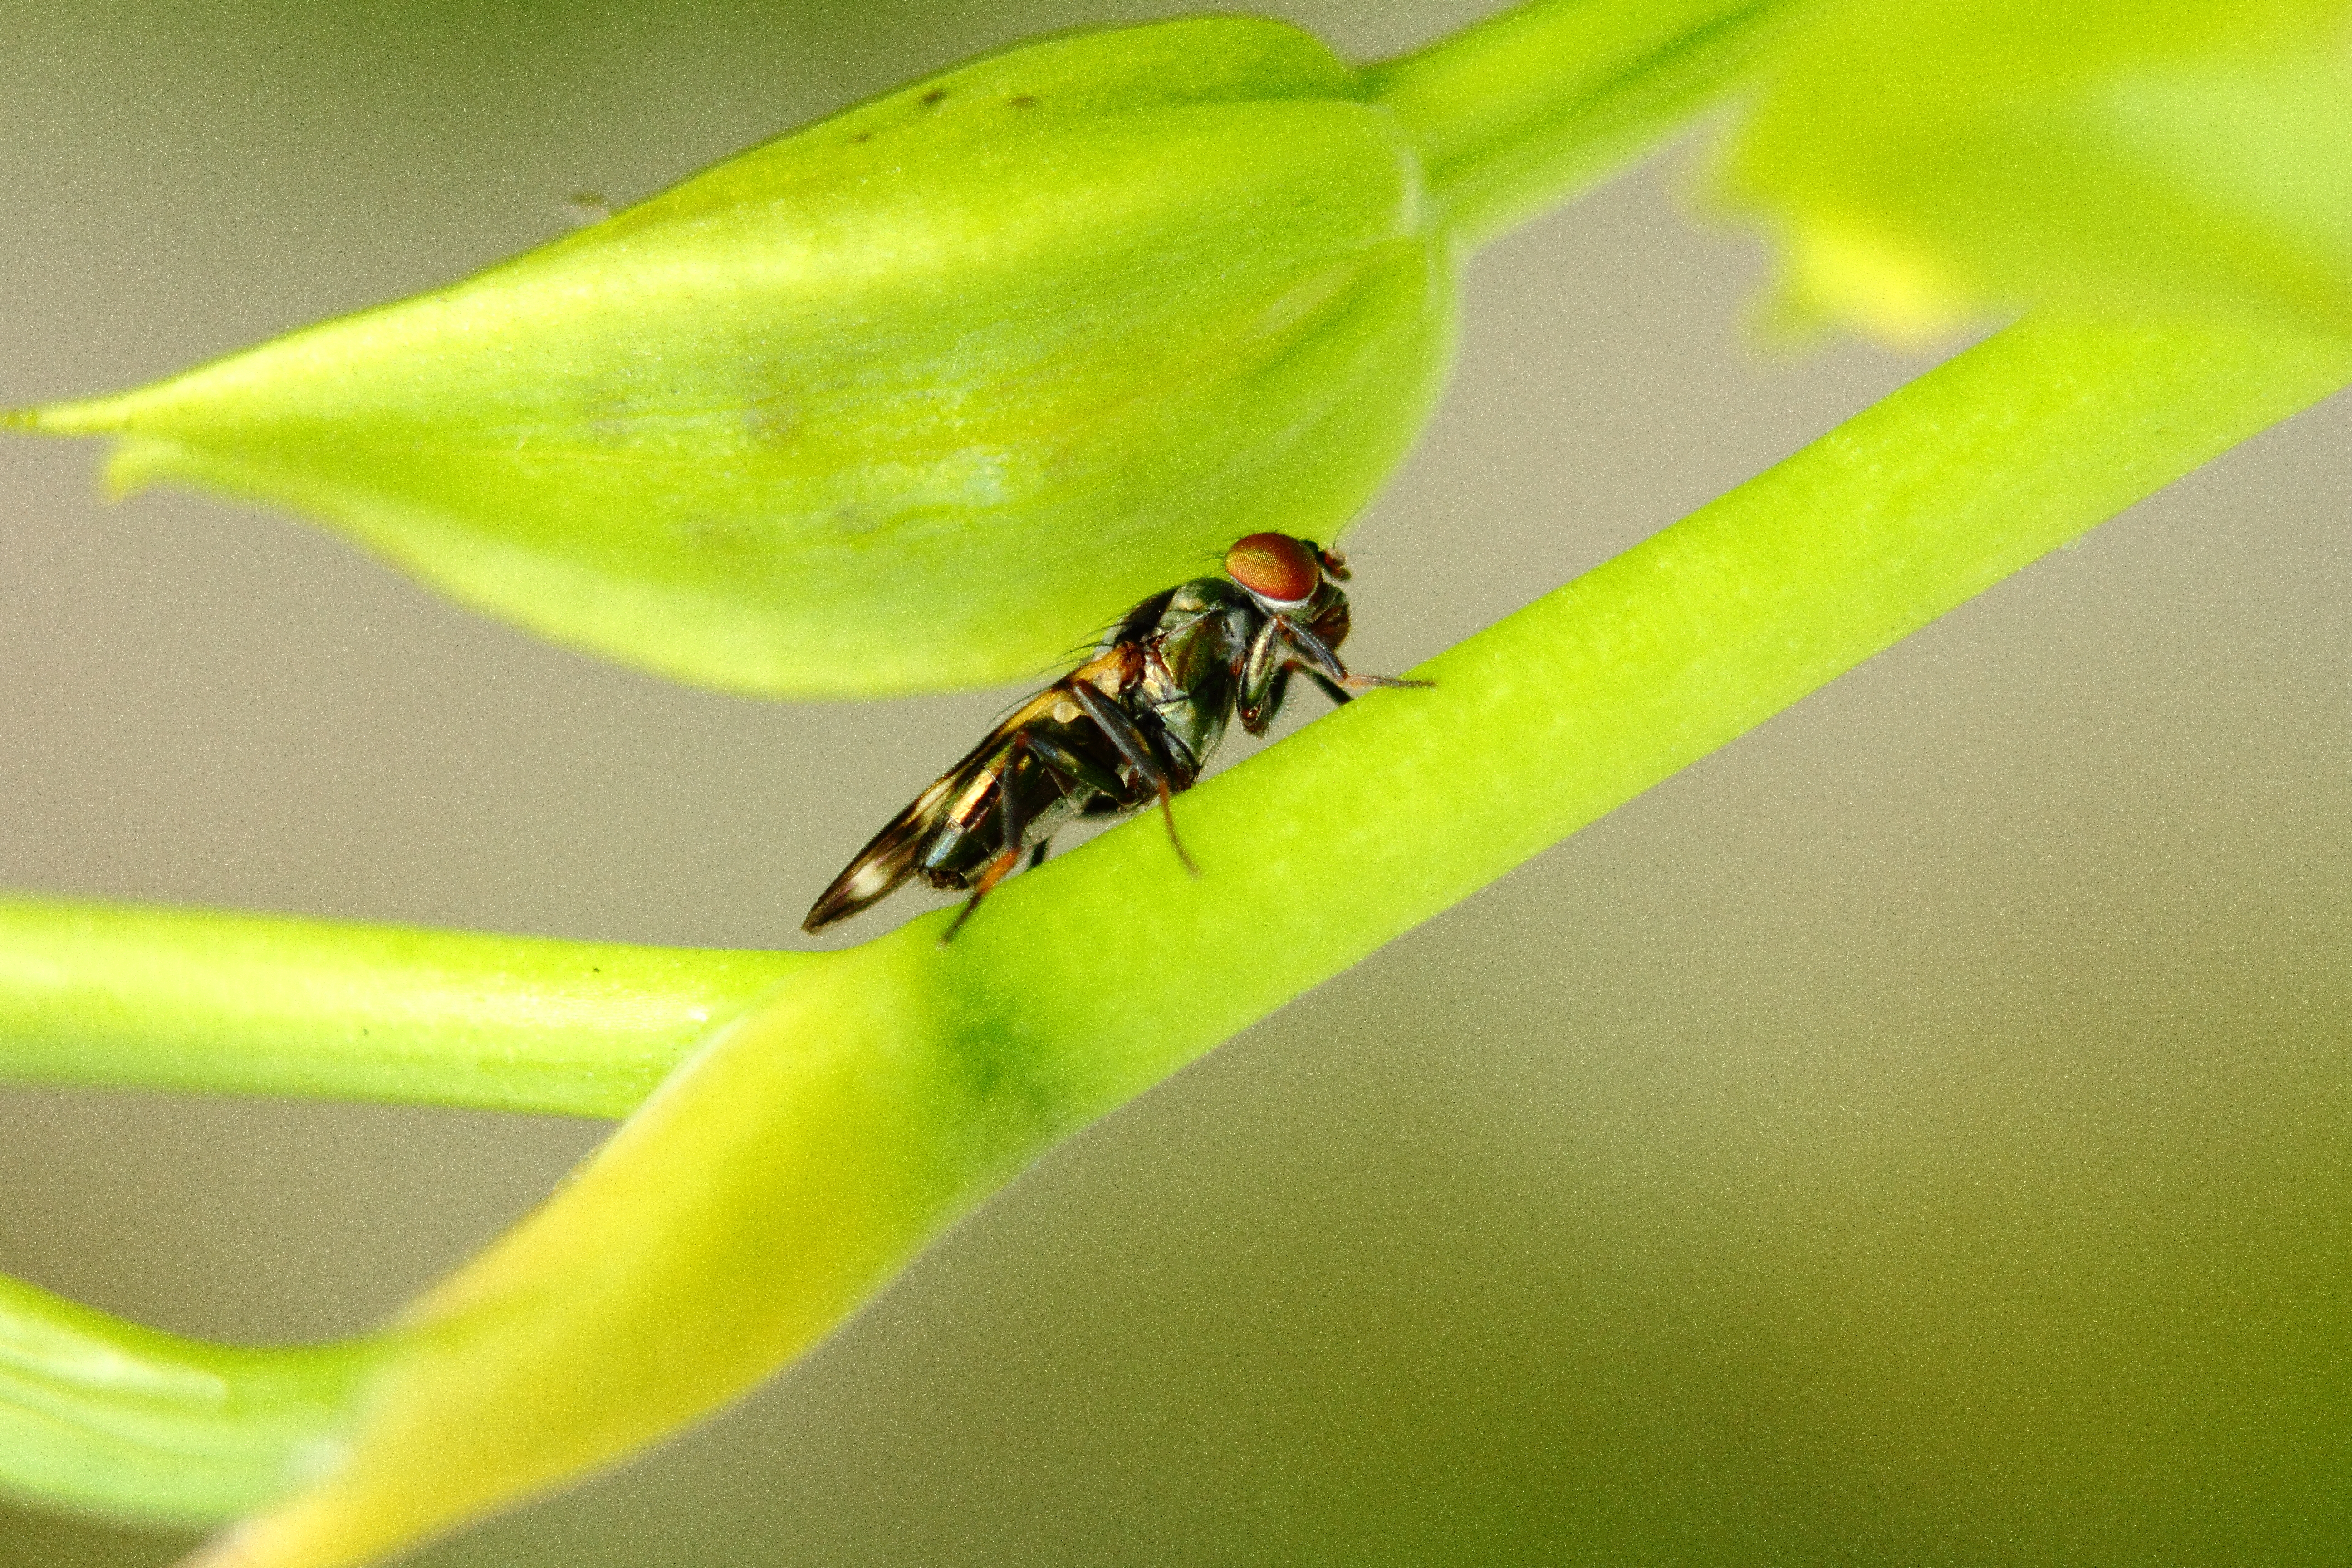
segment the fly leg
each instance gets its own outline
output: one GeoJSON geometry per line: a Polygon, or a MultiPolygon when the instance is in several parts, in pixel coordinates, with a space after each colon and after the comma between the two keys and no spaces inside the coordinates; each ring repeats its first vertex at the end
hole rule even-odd
{"type": "Polygon", "coordinates": [[[1115,772],[1052,739],[1034,734],[1023,734],[1014,743],[1035,755],[1050,771],[1092,793],[1129,805],[1129,788],[1115,772]]]}
{"type": "Polygon", "coordinates": [[[1289,672],[1296,661],[1284,659],[1278,639],[1281,624],[1278,619],[1267,619],[1252,638],[1237,669],[1236,710],[1247,733],[1263,737],[1282,710],[1286,696],[1289,672]]]}
{"type": "MultiPolygon", "coordinates": [[[[1051,739],[1031,732],[1024,732],[1013,739],[1013,747],[1034,755],[1048,771],[1090,793],[1124,805],[1128,788],[1116,773],[1051,739]]],[[[1028,868],[1034,869],[1044,863],[1049,853],[1050,838],[1041,840],[1031,849],[1028,868]]]]}
{"type": "MultiPolygon", "coordinates": [[[[1024,731],[1013,739],[998,781],[1002,852],[983,868],[961,912],[941,939],[942,945],[953,939],[990,891],[1019,865],[1024,855],[1025,820],[1016,803],[1015,791],[1024,757],[1032,757],[1047,771],[1081,788],[1125,803],[1128,788],[1116,773],[1053,740],[1024,731]]],[[[1025,847],[1029,869],[1043,865],[1049,852],[1050,839],[1025,847]]]]}
{"type": "Polygon", "coordinates": [[[1197,878],[1199,869],[1181,842],[1172,816],[1172,787],[1168,771],[1154,753],[1152,743],[1129,716],[1107,699],[1089,681],[1071,681],[1069,689],[1075,700],[1107,735],[1143,782],[1152,786],[1160,804],[1172,846],[1188,872],[1197,878]]]}
{"type": "Polygon", "coordinates": [[[972,886],[971,896],[940,940],[942,946],[947,945],[970,920],[988,893],[1019,865],[1024,852],[1024,822],[1013,794],[1022,758],[1017,747],[1006,761],[997,779],[997,805],[1000,816],[1002,852],[986,865],[972,886]]]}
{"type": "Polygon", "coordinates": [[[1344,705],[1353,700],[1353,693],[1318,669],[1306,668],[1303,673],[1337,705],[1344,705]]]}
{"type": "Polygon", "coordinates": [[[1298,663],[1313,677],[1318,677],[1318,686],[1328,681],[1352,691],[1383,688],[1402,689],[1433,688],[1433,681],[1349,673],[1330,647],[1306,626],[1286,624],[1286,639],[1297,652],[1305,656],[1298,663]]]}
{"type": "Polygon", "coordinates": [[[1265,735],[1280,711],[1286,683],[1292,671],[1303,673],[1338,705],[1349,703],[1356,692],[1375,688],[1424,688],[1434,682],[1350,673],[1325,641],[1306,626],[1278,617],[1268,621],[1254,639],[1241,665],[1237,708],[1245,730],[1255,735],[1265,735]]]}

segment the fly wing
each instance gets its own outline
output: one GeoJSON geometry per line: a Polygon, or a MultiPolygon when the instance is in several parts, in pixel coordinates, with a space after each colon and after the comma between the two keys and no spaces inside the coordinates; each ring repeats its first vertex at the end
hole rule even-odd
{"type": "Polygon", "coordinates": [[[908,878],[915,858],[938,816],[935,796],[943,800],[954,775],[949,775],[896,816],[850,863],[816,900],[803,922],[803,931],[814,934],[871,906],[901,886],[908,878]]]}
{"type": "Polygon", "coordinates": [[[814,934],[872,906],[905,884],[924,845],[975,776],[992,765],[1015,731],[1052,708],[1057,688],[1031,698],[991,731],[989,736],[891,820],[853,860],[818,899],[803,922],[803,932],[814,934]]]}

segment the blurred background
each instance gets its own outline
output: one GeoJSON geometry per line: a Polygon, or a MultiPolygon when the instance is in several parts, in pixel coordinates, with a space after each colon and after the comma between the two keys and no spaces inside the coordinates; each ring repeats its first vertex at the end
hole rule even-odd
{"type": "MultiPolygon", "coordinates": [[[[432,1550],[434,1568],[1205,1563],[2343,1563],[2352,1542],[2352,618],[2346,616],[2352,406],[2341,400],[2268,435],[1948,617],[1310,996],[1070,1147],[960,1232],[819,1355],[743,1409],[614,1479],[432,1550]]],[[[667,687],[470,618],[301,525],[167,492],[102,505],[95,447],[0,442],[0,884],[25,889],[670,943],[783,945],[814,889],[998,710],[1004,691],[860,706],[774,706],[667,687]]],[[[626,203],[772,132],[950,60],[1043,29],[1177,9],[1101,0],[760,0],[51,5],[0,1],[0,406],[131,384],[304,323],[446,281],[560,233],[576,192],[626,203]]],[[[1749,345],[1758,247],[1694,214],[1682,156],[1529,229],[1476,262],[1458,382],[1419,457],[1352,532],[1360,668],[1403,668],[1770,465],[1926,367],[1847,343],[1780,358],[1749,345]]],[[[420,1110],[0,1089],[0,1269],[182,1331],[257,1340],[362,1326],[520,1212],[602,1131],[591,1124],[420,1110]]],[[[1362,58],[1401,51],[1492,8],[1471,0],[1298,0],[1275,7],[1362,58]]],[[[163,1564],[183,1541],[0,1509],[5,1568],[163,1564]]]]}

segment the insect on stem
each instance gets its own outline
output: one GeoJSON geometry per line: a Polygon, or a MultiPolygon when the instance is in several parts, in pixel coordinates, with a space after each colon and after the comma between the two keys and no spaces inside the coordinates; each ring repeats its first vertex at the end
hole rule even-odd
{"type": "Polygon", "coordinates": [[[989,893],[1027,857],[1042,864],[1054,834],[1071,821],[1125,817],[1158,801],[1174,852],[1192,877],[1202,874],[1177,832],[1172,798],[1193,784],[1236,715],[1248,733],[1264,736],[1281,710],[1293,675],[1303,673],[1339,704],[1355,690],[1379,687],[1426,687],[1430,682],[1350,674],[1333,651],[1350,629],[1344,559],[1308,540],[1262,532],[1237,541],[1225,553],[1222,572],[1180,584],[1136,605],[1083,664],[1020,706],[884,828],[819,898],[803,925],[812,934],[863,910],[911,879],[971,896],[940,941],[953,940],[989,893]]]}

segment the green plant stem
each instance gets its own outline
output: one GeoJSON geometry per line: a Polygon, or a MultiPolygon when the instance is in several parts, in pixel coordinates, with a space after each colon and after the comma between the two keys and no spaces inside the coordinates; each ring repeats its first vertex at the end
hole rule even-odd
{"type": "MultiPolygon", "coordinates": [[[[0,1043],[24,1074],[415,1098],[610,1114],[661,1085],[577,1179],[377,1336],[337,1346],[252,1351],[179,1341],[0,1280],[0,1482],[59,1503],[163,1517],[215,1517],[297,1488],[208,1555],[216,1568],[326,1568],[365,1561],[620,1458],[736,1397],[835,1327],[948,1226],[1070,1134],[1391,939],[2006,574],[2352,377],[2352,344],[2191,328],[2096,326],[2041,319],[2000,334],[1685,521],[1434,661],[1435,690],[1374,694],[1186,797],[1187,837],[1209,875],[1186,879],[1153,822],[1134,825],[1007,887],[951,948],[935,914],[856,951],[822,958],[693,954],[14,904],[1,942],[0,1043]]],[[[1804,11],[1802,4],[1538,4],[1370,74],[1376,93],[1413,128],[1431,163],[1430,195],[1465,246],[1500,234],[1690,112],[1804,11]]]]}
{"type": "MultiPolygon", "coordinates": [[[[0,900],[0,1079],[400,1100],[593,1116],[625,1115],[684,1054],[798,962],[792,955],[669,952],[211,914],[0,900]]],[[[1817,0],[1538,0],[1418,53],[1370,69],[1371,89],[1412,127],[1431,164],[1430,194],[1464,245],[1489,238],[1644,153],[1812,12],[1817,0]]],[[[36,424],[33,414],[0,415],[0,426],[36,424]]]]}
{"type": "Polygon", "coordinates": [[[809,954],[647,948],[26,899],[0,899],[0,1079],[361,1099],[610,1118],[626,1115],[693,1047],[807,962],[809,954]]]}
{"type": "Polygon", "coordinates": [[[574,1182],[404,1316],[341,1470],[254,1520],[205,1559],[209,1568],[324,1568],[359,1563],[609,1462],[737,1396],[829,1331],[939,1233],[1064,1138],[1389,940],[2011,572],[2352,378],[2352,344],[2183,329],[2103,327],[2032,320],[1979,346],[1690,518],[1429,664],[1434,691],[1373,694],[1185,797],[1187,840],[1207,874],[1188,879],[1153,821],[1138,822],[1008,886],[950,947],[938,944],[943,912],[808,967],[672,1078],[574,1182]]]}
{"type": "Polygon", "coordinates": [[[27,1499],[153,1524],[199,1524],[240,1513],[332,1467],[358,1392],[388,1348],[382,1341],[259,1350],[187,1340],[122,1321],[0,1276],[0,1489],[27,1499]]]}
{"type": "Polygon", "coordinates": [[[1412,128],[1429,169],[1429,195],[1460,244],[1474,248],[1543,214],[1626,165],[1747,77],[1750,69],[1822,7],[1822,0],[1538,0],[1409,56],[1367,69],[1372,94],[1412,128]]]}

